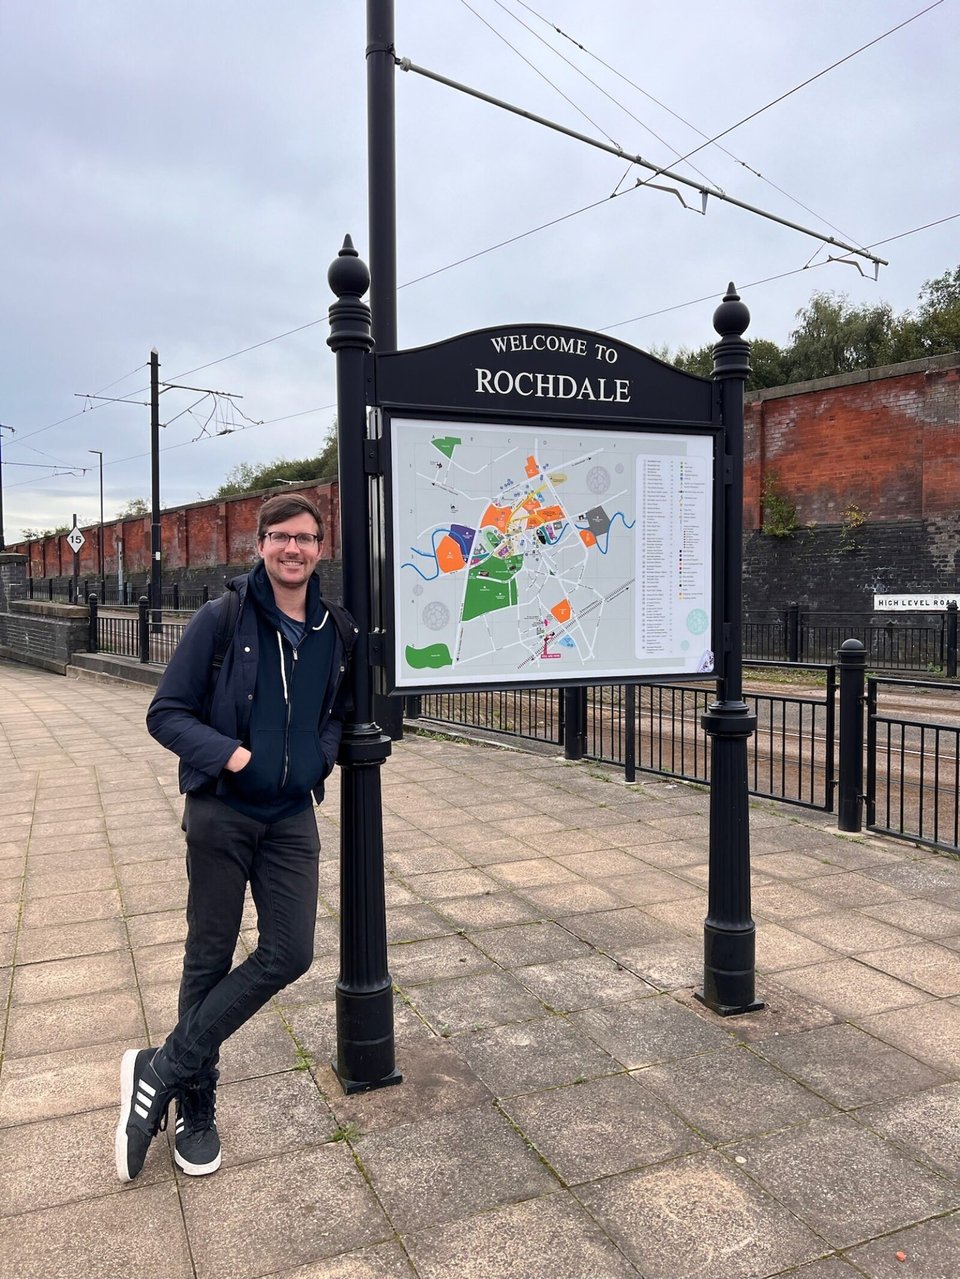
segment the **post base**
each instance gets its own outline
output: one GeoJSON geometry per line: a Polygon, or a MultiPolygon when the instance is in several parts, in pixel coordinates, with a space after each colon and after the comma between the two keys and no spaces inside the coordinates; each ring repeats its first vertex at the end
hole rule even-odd
{"type": "Polygon", "coordinates": [[[703,991],[694,993],[697,1000],[722,1017],[761,1010],[765,1005],[755,996],[755,927],[752,923],[746,928],[724,928],[708,921],[704,926],[704,966],[703,991]]]}
{"type": "Polygon", "coordinates": [[[337,1032],[337,1059],[331,1064],[346,1094],[375,1089],[401,1083],[402,1077],[395,1064],[392,983],[375,991],[361,992],[345,989],[338,984],[336,992],[337,1032]]]}

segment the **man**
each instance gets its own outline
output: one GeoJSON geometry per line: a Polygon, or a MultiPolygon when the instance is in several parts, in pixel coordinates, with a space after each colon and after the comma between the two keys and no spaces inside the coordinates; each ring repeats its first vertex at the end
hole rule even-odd
{"type": "Polygon", "coordinates": [[[127,1050],[121,1062],[121,1111],[115,1142],[118,1177],[127,1182],[140,1173],[151,1140],[165,1125],[169,1103],[176,1098],[175,1162],[188,1175],[215,1172],[222,1156],[215,1121],[215,1091],[220,1045],[278,991],[304,973],[312,961],[317,902],[319,842],[313,804],[322,800],[323,782],[335,764],[342,728],[345,668],[357,631],[347,612],[321,599],[316,569],[323,533],[320,514],[310,501],[297,493],[267,499],[258,514],[257,547],[261,558],[251,572],[230,582],[226,595],[205,605],[190,623],[161,680],[146,717],[149,733],[180,757],[188,872],[187,935],[176,1027],[158,1049],[127,1050]],[[259,938],[255,952],[232,968],[247,883],[257,910],[259,938]],[[218,675],[214,656],[223,658],[218,675]]]}

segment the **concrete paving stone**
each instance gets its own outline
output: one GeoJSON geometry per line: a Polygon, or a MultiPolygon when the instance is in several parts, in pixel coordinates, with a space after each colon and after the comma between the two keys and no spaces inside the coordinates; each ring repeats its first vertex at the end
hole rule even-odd
{"type": "Polygon", "coordinates": [[[294,1040],[278,1012],[272,1005],[268,1005],[249,1020],[225,1042],[222,1048],[220,1069],[222,1082],[229,1083],[293,1069],[297,1063],[297,1050],[294,1040]]]}
{"type": "Polygon", "coordinates": [[[172,1181],[141,1187],[137,1182],[127,1192],[28,1213],[0,1222],[0,1273],[21,1279],[63,1279],[67,1276],[88,1276],[103,1279],[195,1279],[176,1188],[172,1181]]]}
{"type": "Polygon", "coordinates": [[[588,913],[580,916],[569,916],[564,919],[563,927],[586,943],[619,960],[626,951],[646,945],[665,941],[674,936],[669,928],[637,906],[621,906],[613,910],[588,913]]]}
{"type": "Polygon", "coordinates": [[[580,883],[580,877],[548,856],[516,862],[494,865],[488,868],[488,872],[491,877],[512,888],[533,888],[562,883],[580,883]]]}
{"type": "Polygon", "coordinates": [[[494,962],[507,969],[589,954],[592,948],[568,931],[569,920],[562,926],[549,920],[481,930],[471,934],[471,941],[494,962]]]}
{"type": "Polygon", "coordinates": [[[28,840],[25,832],[23,838],[18,841],[11,838],[11,832],[2,831],[2,825],[0,829],[4,837],[4,842],[0,843],[0,864],[8,863],[12,860],[22,861],[26,857],[28,840]]]}
{"type": "Polygon", "coordinates": [[[469,1029],[480,1029],[542,1017],[545,1010],[539,1000],[518,981],[529,970],[521,969],[512,974],[505,972],[487,972],[460,978],[449,978],[418,986],[405,986],[405,993],[418,1013],[437,1033],[445,1036],[469,1029]]]}
{"type": "Polygon", "coordinates": [[[112,842],[110,849],[113,860],[118,867],[156,860],[164,860],[176,857],[184,858],[184,835],[179,831],[161,840],[154,839],[152,834],[136,843],[122,843],[112,842]]]}
{"type": "Polygon", "coordinates": [[[754,1054],[749,1048],[739,1045],[724,1047],[715,1052],[648,1067],[635,1073],[636,1080],[679,1114],[711,1143],[724,1143],[796,1124],[811,1118],[833,1113],[828,1103],[754,1054]]]}
{"type": "Polygon", "coordinates": [[[637,1279],[640,1273],[620,1252],[568,1192],[562,1191],[408,1236],[404,1242],[421,1279],[542,1279],[637,1279]]]}
{"type": "Polygon", "coordinates": [[[62,814],[55,816],[38,812],[34,818],[33,828],[37,835],[50,836],[76,834],[105,833],[106,827],[104,816],[91,809],[88,816],[64,819],[62,814]]]}
{"type": "Polygon", "coordinates": [[[391,1242],[313,1263],[291,1270],[276,1271],[263,1279],[415,1279],[414,1272],[400,1244],[391,1242]]]}
{"type": "Polygon", "coordinates": [[[131,945],[136,950],[141,947],[147,947],[164,943],[185,940],[187,928],[184,910],[176,909],[155,914],[128,917],[126,922],[131,945]]]}
{"type": "Polygon", "coordinates": [[[771,920],[775,922],[786,922],[819,914],[831,909],[834,904],[826,893],[816,894],[808,889],[814,880],[803,880],[803,888],[788,882],[774,882],[758,886],[752,893],[752,911],[757,920],[771,920]]]}
{"type": "Polygon", "coordinates": [[[599,849],[588,852],[571,852],[559,853],[553,858],[557,863],[579,876],[603,878],[629,875],[641,868],[637,858],[624,850],[619,849],[599,849]]]}
{"type": "Polygon", "coordinates": [[[837,1255],[833,1255],[816,1262],[783,1273],[783,1279],[862,1279],[863,1272],[849,1264],[837,1255]]]}
{"type": "MultiPolygon", "coordinates": [[[[596,851],[610,851],[611,846],[606,834],[608,825],[599,824],[582,829],[572,827],[564,832],[562,840],[562,855],[576,856],[596,851]]],[[[552,855],[559,851],[558,841],[553,831],[540,834],[528,832],[524,838],[531,855],[536,854],[552,855]]]]}
{"type": "Polygon", "coordinates": [[[470,851],[469,862],[476,867],[486,867],[512,861],[527,860],[531,855],[531,845],[513,837],[493,835],[485,844],[473,847],[470,851]]]}
{"type": "Polygon", "coordinates": [[[792,1264],[813,1260],[827,1251],[821,1240],[715,1151],[685,1157],[660,1166],[622,1174],[577,1190],[578,1197],[615,1242],[636,1265],[646,1279],[748,1279],[775,1274],[792,1264]]]}
{"type": "Polygon", "coordinates": [[[776,852],[751,856],[751,870],[779,879],[798,880],[823,876],[828,873],[843,874],[843,868],[836,866],[830,868],[823,858],[815,857],[808,853],[792,851],[790,852],[776,852]]]}
{"type": "Polygon", "coordinates": [[[559,1188],[559,1184],[500,1111],[491,1102],[482,1106],[398,1127],[358,1139],[355,1145],[368,1178],[395,1227],[403,1234],[421,1230],[508,1203],[546,1195],[559,1188]]]}
{"type": "Polygon", "coordinates": [[[874,908],[867,907],[863,913],[857,910],[830,911],[792,919],[789,926],[792,930],[818,943],[842,954],[853,955],[892,946],[902,945],[911,940],[910,934],[897,927],[879,921],[873,915],[874,908]]]}
{"type": "Polygon", "coordinates": [[[471,865],[468,859],[446,846],[438,845],[429,848],[418,847],[407,850],[385,850],[384,857],[386,867],[393,873],[404,877],[408,876],[454,870],[465,870],[471,865]]]}
{"type": "Polygon", "coordinates": [[[119,1072],[122,1053],[128,1048],[146,1046],[142,1036],[119,1043],[93,1045],[31,1057],[5,1059],[0,1084],[0,1128],[119,1104],[119,1072]]]}
{"type": "Polygon", "coordinates": [[[307,1068],[324,1061],[336,1054],[336,1011],[332,987],[327,998],[321,1001],[298,1001],[293,994],[293,987],[279,994],[277,1001],[282,1019],[295,1041],[295,1067],[307,1068]]]}
{"type": "MultiPolygon", "coordinates": [[[[109,849],[105,844],[100,848],[84,850],[81,857],[78,853],[49,853],[43,856],[38,856],[31,852],[28,859],[26,868],[28,885],[50,880],[57,880],[62,884],[64,877],[76,873],[81,866],[87,873],[96,869],[109,871],[113,877],[110,887],[116,883],[114,864],[109,849]]],[[[35,895],[57,895],[44,892],[35,895]]]]}
{"type": "Polygon", "coordinates": [[[396,944],[388,947],[388,965],[393,978],[405,986],[447,976],[461,976],[493,967],[490,959],[466,938],[454,935],[396,944]]]}
{"type": "Polygon", "coordinates": [[[185,877],[185,865],[182,849],[175,853],[164,857],[118,865],[117,871],[120,884],[125,891],[138,886],[160,884],[170,882],[178,883],[185,877]]]}
{"type": "Polygon", "coordinates": [[[794,990],[805,998],[845,1017],[861,1017],[923,1002],[930,997],[915,986],[905,984],[853,958],[844,958],[779,973],[777,979],[780,985],[794,990]]]}
{"type": "Polygon", "coordinates": [[[352,1126],[361,1134],[384,1132],[399,1126],[416,1124],[432,1118],[464,1111],[485,1104],[492,1099],[491,1091],[470,1067],[453,1044],[428,1033],[414,1034],[398,1019],[396,1041],[396,1064],[403,1077],[402,1084],[348,1096],[344,1093],[329,1062],[335,1051],[334,1040],[330,1044],[331,1051],[314,1067],[313,1074],[337,1121],[342,1127],[352,1126]]]}
{"type": "Polygon", "coordinates": [[[25,903],[22,916],[24,928],[42,927],[105,919],[119,918],[121,914],[120,897],[115,887],[89,891],[69,891],[69,882],[62,885],[62,895],[34,898],[25,903]]]}
{"type": "Polygon", "coordinates": [[[182,940],[151,945],[140,945],[135,949],[134,958],[138,983],[142,986],[161,984],[180,980],[183,971],[184,945],[182,940]]]}
{"type": "Polygon", "coordinates": [[[557,920],[569,915],[593,911],[614,909],[623,904],[623,899],[606,887],[601,887],[582,880],[574,882],[550,885],[538,888],[523,889],[521,894],[537,907],[543,915],[557,920]]]}
{"type": "Polygon", "coordinates": [[[829,874],[816,878],[803,880],[804,889],[819,896],[826,904],[827,909],[859,908],[897,899],[898,894],[896,889],[873,878],[866,872],[846,871],[841,874],[829,874]]]}
{"type": "Polygon", "coordinates": [[[941,897],[935,899],[919,898],[864,908],[863,913],[882,922],[888,923],[899,929],[933,939],[960,938],[960,910],[952,909],[945,905],[941,897]]]}
{"type": "Polygon", "coordinates": [[[645,994],[654,994],[652,987],[616,961],[604,955],[593,954],[532,966],[527,966],[515,970],[516,977],[539,999],[550,1008],[563,1012],[638,999],[645,994]]]}
{"type": "Polygon", "coordinates": [[[834,954],[818,943],[797,933],[792,929],[768,921],[756,933],[756,964],[758,972],[776,972],[786,969],[800,967],[831,959],[834,954]]]}
{"type": "Polygon", "coordinates": [[[106,846],[106,839],[102,832],[75,833],[71,830],[56,834],[47,834],[45,828],[38,828],[32,833],[30,841],[30,859],[66,853],[76,855],[84,851],[101,849],[106,846]]]}
{"type": "Polygon", "coordinates": [[[182,1178],[179,1183],[185,1221],[198,1279],[248,1279],[389,1239],[394,1233],[355,1164],[347,1143],[338,1142],[222,1170],[213,1178],[182,1178]]]}
{"type": "MultiPolygon", "coordinates": [[[[114,1160],[114,1136],[119,1109],[113,1108],[73,1114],[0,1130],[0,1215],[5,1217],[120,1192],[124,1186],[117,1178],[114,1160]]],[[[137,1188],[173,1178],[173,1163],[163,1141],[152,1145],[137,1183],[137,1188]]]]}
{"type": "Polygon", "coordinates": [[[14,1005],[31,1005],[54,1000],[68,1000],[77,996],[129,989],[134,985],[134,970],[129,952],[113,951],[95,955],[18,965],[13,987],[12,1000],[14,1005]]]}
{"type": "Polygon", "coordinates": [[[26,864],[26,853],[17,854],[0,857],[0,881],[7,881],[12,880],[19,881],[23,876],[26,864]]]}
{"type": "Polygon", "coordinates": [[[142,989],[141,996],[147,1024],[149,1043],[160,1044],[176,1023],[179,991],[179,981],[142,989]]]}
{"type": "Polygon", "coordinates": [[[960,890],[960,866],[954,861],[943,858],[914,859],[894,864],[870,868],[864,873],[869,877],[897,890],[899,894],[909,894],[913,896],[935,896],[944,890],[960,890]]]}
{"type": "Polygon", "coordinates": [[[848,1252],[849,1259],[867,1279],[902,1279],[907,1274],[929,1279],[955,1279],[960,1272],[960,1214],[950,1214],[874,1240],[848,1252]],[[898,1252],[905,1255],[905,1262],[899,1261],[898,1252]]]}
{"type": "Polygon", "coordinates": [[[859,1120],[885,1137],[891,1139],[953,1178],[960,1178],[960,1084],[954,1082],[879,1106],[865,1108],[856,1114],[859,1120]]]}
{"type": "Polygon", "coordinates": [[[641,866],[630,875],[606,878],[602,881],[604,887],[629,903],[644,906],[662,902],[696,898],[703,899],[705,908],[705,891],[684,876],[680,867],[676,874],[654,868],[641,866]]]}
{"type": "Polygon", "coordinates": [[[622,951],[617,957],[624,966],[659,991],[677,990],[686,987],[693,987],[702,983],[704,962],[702,941],[694,938],[676,938],[672,940],[666,939],[622,951]]]}
{"type": "Polygon", "coordinates": [[[539,1020],[461,1034],[456,1041],[456,1047],[479,1078],[500,1098],[614,1073],[620,1070],[617,1062],[569,1021],[560,1017],[550,1016],[539,1020]]]}
{"type": "Polygon", "coordinates": [[[121,919],[109,919],[26,929],[22,929],[19,937],[17,957],[18,963],[31,963],[60,958],[66,958],[127,949],[127,935],[121,919]]]}
{"type": "MultiPolygon", "coordinates": [[[[337,1123],[308,1070],[292,1070],[281,1073],[219,1085],[217,1091],[216,1119],[223,1150],[223,1165],[225,1169],[326,1142],[330,1137],[337,1123]]],[[[172,1120],[167,1132],[167,1142],[172,1145],[173,1124],[172,1120]]]]}
{"type": "Polygon", "coordinates": [[[501,1103],[504,1110],[552,1168],[569,1185],[580,1184],[705,1148],[702,1140],[690,1127],[662,1106],[628,1074],[621,1074],[509,1099],[501,1103]]]}
{"type": "Polygon", "coordinates": [[[37,873],[36,869],[25,878],[24,895],[27,902],[46,898],[116,889],[117,883],[115,869],[106,859],[102,865],[88,866],[85,858],[83,869],[78,869],[75,858],[73,867],[56,873],[48,874],[37,873]]]}
{"type": "Polygon", "coordinates": [[[167,881],[121,888],[124,911],[126,916],[166,912],[174,909],[185,910],[187,897],[187,884],[184,872],[180,881],[167,881]]]}
{"type": "Polygon", "coordinates": [[[734,1144],[727,1149],[731,1157],[744,1159],[744,1171],[835,1248],[848,1248],[882,1233],[891,1232],[927,1217],[941,1214],[960,1205],[960,1187],[927,1170],[846,1114],[812,1121],[805,1126],[734,1144]]]}
{"type": "Polygon", "coordinates": [[[890,975],[934,995],[945,997],[960,994],[960,954],[930,941],[915,941],[909,945],[861,954],[858,958],[860,962],[869,964],[890,975]]]}
{"type": "MultiPolygon", "coordinates": [[[[432,908],[426,905],[411,905],[395,908],[386,913],[387,943],[410,942],[448,934],[454,930],[454,925],[432,908]]],[[[334,924],[337,945],[339,937],[339,921],[331,917],[326,917],[334,924]]]]}
{"type": "Polygon", "coordinates": [[[123,1036],[134,1038],[143,1033],[142,1011],[135,991],[127,989],[100,992],[33,1004],[21,1004],[11,1008],[8,1017],[4,1049],[6,1058],[30,1057],[63,1049],[78,1049],[101,1043],[110,1043],[123,1036]]]}
{"type": "Polygon", "coordinates": [[[630,1070],[711,1050],[730,1043],[731,1036],[724,1024],[711,1025],[668,995],[655,995],[627,1004],[617,1004],[573,1014],[570,1022],[606,1051],[623,1067],[630,1070]]]}
{"type": "Polygon", "coordinates": [[[530,923],[541,920],[544,912],[517,894],[508,892],[497,892],[469,897],[445,899],[436,902],[434,909],[456,928],[472,932],[502,924],[530,923]]]}
{"type": "Polygon", "coordinates": [[[709,849],[707,840],[678,840],[666,839],[653,843],[649,843],[631,850],[631,854],[646,865],[668,870],[679,870],[684,867],[706,863],[709,855],[709,849]]]}
{"type": "Polygon", "coordinates": [[[645,913],[655,920],[659,921],[671,929],[686,935],[703,937],[705,919],[707,911],[707,903],[704,896],[698,896],[679,901],[655,903],[645,908],[645,913]]]}
{"type": "Polygon", "coordinates": [[[815,1028],[802,1033],[768,1037],[758,1048],[764,1057],[839,1108],[848,1110],[885,1100],[921,1093],[945,1082],[945,1076],[927,1065],[849,1024],[844,1023],[815,1028]]]}

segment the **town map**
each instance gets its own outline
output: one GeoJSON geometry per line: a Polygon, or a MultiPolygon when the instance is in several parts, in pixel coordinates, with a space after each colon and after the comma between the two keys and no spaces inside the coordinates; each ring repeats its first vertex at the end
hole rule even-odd
{"type": "Polygon", "coordinates": [[[709,435],[561,428],[549,429],[394,418],[391,425],[396,687],[487,684],[705,673],[713,669],[710,610],[713,442],[709,435]]]}

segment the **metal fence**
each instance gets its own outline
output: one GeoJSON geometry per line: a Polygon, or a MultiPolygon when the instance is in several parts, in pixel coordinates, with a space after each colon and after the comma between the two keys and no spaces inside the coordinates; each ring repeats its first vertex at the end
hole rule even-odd
{"type": "Polygon", "coordinates": [[[752,613],[745,618],[742,631],[744,656],[754,659],[820,663],[831,662],[837,650],[845,640],[855,638],[865,646],[869,668],[880,671],[943,672],[949,677],[957,676],[957,609],[951,606],[941,613],[878,617],[875,613],[839,613],[811,612],[790,604],[786,609],[752,613]]]}
{"type": "Polygon", "coordinates": [[[960,851],[960,688],[940,683],[871,678],[867,679],[867,733],[866,824],[871,830],[953,852],[960,851]],[[909,716],[897,702],[906,692],[912,696],[909,716]],[[920,710],[918,694],[932,699],[920,710]],[[949,713],[954,723],[942,722],[949,713]]]}

